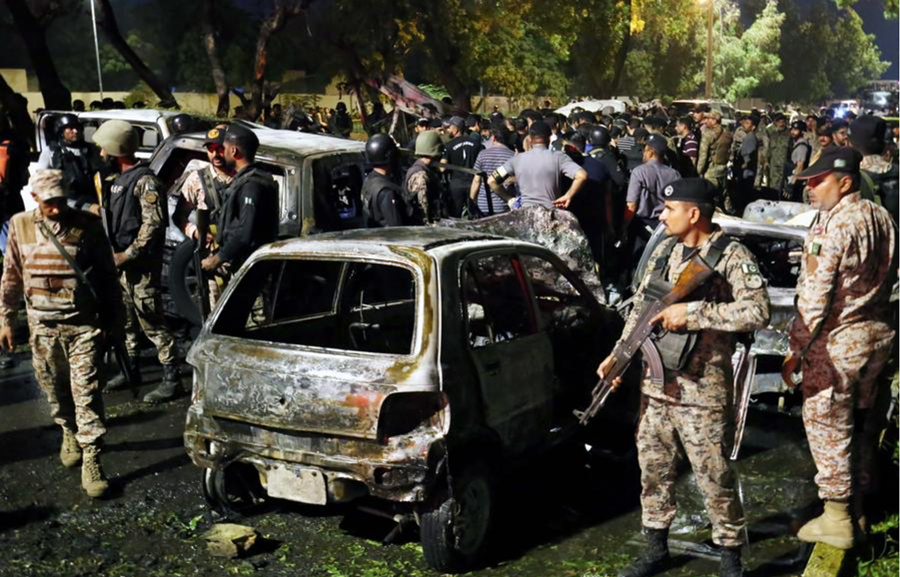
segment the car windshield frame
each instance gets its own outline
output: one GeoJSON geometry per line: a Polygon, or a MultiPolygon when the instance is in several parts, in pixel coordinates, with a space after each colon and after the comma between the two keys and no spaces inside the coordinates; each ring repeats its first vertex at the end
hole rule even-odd
{"type": "Polygon", "coordinates": [[[323,252],[310,252],[301,254],[268,254],[258,257],[247,263],[229,285],[215,311],[208,321],[205,330],[211,338],[232,340],[256,347],[269,347],[302,352],[315,352],[356,357],[394,358],[401,359],[421,356],[424,339],[422,317],[425,294],[422,271],[412,263],[370,255],[364,257],[323,252]],[[333,312],[338,315],[346,286],[349,264],[369,264],[394,267],[404,269],[411,275],[413,283],[413,331],[408,352],[402,353],[379,352],[335,347],[291,343],[224,333],[214,330],[223,314],[227,314],[228,305],[242,283],[248,281],[248,275],[254,267],[270,261],[298,261],[296,260],[343,262],[333,301],[333,312]]]}

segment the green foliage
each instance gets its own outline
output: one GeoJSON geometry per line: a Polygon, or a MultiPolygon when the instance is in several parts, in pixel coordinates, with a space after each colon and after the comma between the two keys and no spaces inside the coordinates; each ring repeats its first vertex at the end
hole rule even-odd
{"type": "Polygon", "coordinates": [[[896,577],[900,571],[900,555],[898,555],[898,528],[900,521],[897,514],[893,514],[884,521],[871,527],[871,540],[876,543],[882,543],[881,551],[872,558],[868,559],[862,559],[858,562],[857,575],[865,577],[896,577]]]}

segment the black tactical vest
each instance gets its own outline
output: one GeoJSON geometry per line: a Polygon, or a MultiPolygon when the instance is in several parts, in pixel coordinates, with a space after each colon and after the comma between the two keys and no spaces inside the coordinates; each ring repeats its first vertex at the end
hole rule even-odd
{"type": "Polygon", "coordinates": [[[122,252],[126,249],[135,241],[142,222],[141,204],[139,199],[135,197],[134,190],[141,177],[154,174],[146,163],[140,163],[115,179],[104,195],[104,209],[107,213],[108,233],[114,252],[122,252]]]}
{"type": "MultiPolygon", "coordinates": [[[[378,196],[383,190],[388,189],[400,193],[401,191],[400,187],[387,176],[374,171],[369,174],[365,180],[361,192],[365,227],[370,228],[375,228],[383,226],[378,218],[382,216],[376,208],[378,201],[378,196]]],[[[406,217],[405,206],[399,210],[406,217]]]]}
{"type": "Polygon", "coordinates": [[[67,199],[74,201],[77,207],[87,204],[96,204],[97,196],[93,183],[93,175],[100,169],[90,156],[94,152],[88,144],[81,146],[82,154],[78,156],[72,153],[68,148],[57,143],[50,144],[51,152],[51,168],[62,170],[64,181],[67,187],[67,199]]]}

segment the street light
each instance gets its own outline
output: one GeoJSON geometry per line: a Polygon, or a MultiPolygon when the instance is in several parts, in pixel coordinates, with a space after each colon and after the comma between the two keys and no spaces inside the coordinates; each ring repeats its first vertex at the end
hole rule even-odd
{"type": "Polygon", "coordinates": [[[100,99],[103,100],[103,87],[101,66],[97,28],[97,24],[94,0],[89,0],[91,5],[91,12],[96,59],[99,88],[100,99]]]}
{"type": "Polygon", "coordinates": [[[706,57],[705,80],[705,97],[708,101],[712,99],[712,83],[713,79],[712,68],[712,51],[713,11],[713,6],[714,0],[706,0],[708,8],[707,11],[707,36],[706,57]]]}

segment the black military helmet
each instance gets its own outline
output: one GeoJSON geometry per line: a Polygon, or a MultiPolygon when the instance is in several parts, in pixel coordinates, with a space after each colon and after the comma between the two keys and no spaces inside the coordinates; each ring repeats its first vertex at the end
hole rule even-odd
{"type": "Polygon", "coordinates": [[[392,164],[396,157],[397,151],[397,147],[394,141],[389,135],[382,133],[378,133],[371,136],[366,143],[365,150],[367,160],[370,165],[378,167],[392,164]]]}
{"type": "Polygon", "coordinates": [[[611,138],[609,130],[605,126],[597,125],[592,128],[589,137],[589,141],[592,146],[604,148],[610,144],[611,138]]]}
{"type": "Polygon", "coordinates": [[[179,134],[192,131],[194,123],[194,119],[188,114],[181,113],[174,116],[171,120],[172,133],[179,134]]]}
{"type": "Polygon", "coordinates": [[[65,128],[75,127],[81,129],[82,125],[77,115],[69,113],[65,113],[57,118],[55,124],[55,134],[60,135],[65,128]]]}
{"type": "Polygon", "coordinates": [[[335,107],[336,111],[342,112],[346,112],[347,111],[347,107],[345,103],[341,101],[337,103],[335,107]]]}

